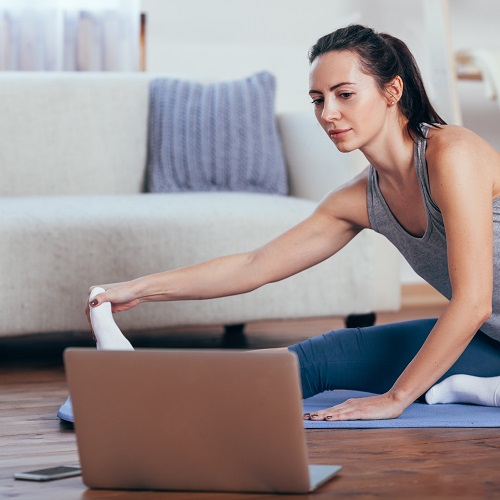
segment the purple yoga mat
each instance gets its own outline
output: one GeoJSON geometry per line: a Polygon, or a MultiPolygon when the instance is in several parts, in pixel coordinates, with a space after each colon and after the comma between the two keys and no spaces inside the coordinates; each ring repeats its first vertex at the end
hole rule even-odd
{"type": "MultiPolygon", "coordinates": [[[[500,408],[460,404],[444,404],[428,405],[424,403],[412,403],[399,418],[387,420],[368,420],[346,421],[304,421],[305,427],[309,429],[338,428],[414,428],[437,427],[500,427],[500,408]]],[[[327,408],[343,402],[348,399],[369,396],[374,394],[364,392],[354,391],[337,390],[335,391],[327,391],[307,399],[303,401],[304,412],[312,412],[327,408]]]]}

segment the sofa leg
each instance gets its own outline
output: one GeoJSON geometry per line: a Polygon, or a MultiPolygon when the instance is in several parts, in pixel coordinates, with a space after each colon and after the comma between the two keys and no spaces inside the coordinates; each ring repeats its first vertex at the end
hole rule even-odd
{"type": "Polygon", "coordinates": [[[243,323],[238,324],[224,325],[224,333],[222,337],[222,347],[229,348],[245,348],[248,344],[248,340],[244,332],[245,324],[243,323]]]}
{"type": "Polygon", "coordinates": [[[376,316],[374,312],[363,314],[351,314],[346,317],[345,322],[347,328],[355,328],[373,326],[376,320],[376,316]]]}

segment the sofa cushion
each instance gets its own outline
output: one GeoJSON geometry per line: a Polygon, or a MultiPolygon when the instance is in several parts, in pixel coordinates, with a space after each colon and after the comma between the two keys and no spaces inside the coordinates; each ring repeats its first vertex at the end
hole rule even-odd
{"type": "Polygon", "coordinates": [[[242,80],[205,84],[169,78],[159,78],[151,81],[150,88],[148,171],[147,189],[151,192],[217,191],[239,191],[286,194],[288,190],[285,163],[276,125],[274,112],[275,80],[271,73],[261,72],[242,80]]]}
{"type": "MultiPolygon", "coordinates": [[[[98,196],[15,197],[0,198],[0,272],[4,285],[0,290],[2,309],[0,335],[18,335],[23,333],[89,330],[84,311],[86,294],[90,285],[111,283],[196,263],[227,254],[241,252],[261,246],[310,215],[316,207],[316,202],[283,196],[245,193],[176,193],[98,196]]],[[[259,319],[312,317],[365,312],[373,305],[373,297],[388,297],[395,288],[387,274],[378,282],[373,281],[374,260],[373,247],[365,241],[368,234],[359,234],[348,247],[321,264],[288,279],[268,285],[248,294],[216,299],[145,304],[116,316],[119,326],[127,330],[142,330],[184,324],[207,324],[236,323],[259,319]]]]}

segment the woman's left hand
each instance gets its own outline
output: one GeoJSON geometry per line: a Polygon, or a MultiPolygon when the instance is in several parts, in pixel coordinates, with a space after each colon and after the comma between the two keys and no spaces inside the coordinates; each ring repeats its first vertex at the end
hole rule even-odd
{"type": "Polygon", "coordinates": [[[304,414],[304,420],[320,421],[324,420],[329,421],[352,420],[376,420],[397,418],[401,415],[408,405],[393,399],[389,393],[385,394],[360,398],[350,399],[341,404],[319,411],[304,414]]]}

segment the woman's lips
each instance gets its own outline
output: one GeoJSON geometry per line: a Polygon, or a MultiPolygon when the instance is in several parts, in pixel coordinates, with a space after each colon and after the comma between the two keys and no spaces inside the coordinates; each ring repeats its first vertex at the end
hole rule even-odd
{"type": "Polygon", "coordinates": [[[333,129],[328,131],[328,135],[329,135],[331,139],[338,139],[344,137],[347,133],[351,131],[353,129],[333,129]]]}

